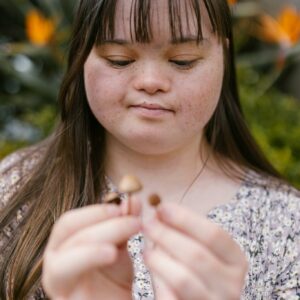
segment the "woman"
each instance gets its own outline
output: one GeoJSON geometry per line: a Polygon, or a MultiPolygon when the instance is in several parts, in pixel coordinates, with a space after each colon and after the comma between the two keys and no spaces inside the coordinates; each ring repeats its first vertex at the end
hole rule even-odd
{"type": "Polygon", "coordinates": [[[41,144],[14,154],[1,162],[3,208],[0,218],[3,254],[1,258],[1,297],[6,299],[45,298],[45,293],[52,299],[196,299],[293,299],[299,296],[299,193],[280,180],[277,173],[264,157],[253,140],[243,120],[236,86],[232,38],[229,8],[225,0],[139,1],[86,0],[80,2],[71,41],[68,69],[60,90],[61,119],[53,135],[41,144]],[[132,200],[130,214],[126,205],[126,195],[121,195],[123,202],[121,206],[102,204],[104,193],[115,189],[122,176],[129,173],[139,177],[145,188],[132,200]],[[147,197],[154,192],[158,193],[164,202],[154,212],[147,204],[147,197]]]}

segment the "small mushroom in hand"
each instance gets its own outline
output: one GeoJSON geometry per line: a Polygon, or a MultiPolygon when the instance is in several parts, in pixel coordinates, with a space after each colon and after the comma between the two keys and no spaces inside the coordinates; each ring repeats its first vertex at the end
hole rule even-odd
{"type": "Polygon", "coordinates": [[[154,207],[157,207],[161,202],[161,201],[160,197],[156,194],[151,194],[148,199],[149,204],[154,207]]]}
{"type": "Polygon", "coordinates": [[[132,193],[140,191],[142,189],[142,185],[138,179],[138,178],[132,175],[127,175],[123,177],[119,185],[119,191],[123,193],[125,193],[132,194],[132,193]]]}
{"type": "Polygon", "coordinates": [[[130,202],[130,198],[133,192],[134,193],[139,191],[142,189],[142,185],[138,179],[138,178],[132,175],[127,175],[123,177],[119,185],[119,192],[128,194],[128,212],[130,215],[131,211],[130,202]]]}

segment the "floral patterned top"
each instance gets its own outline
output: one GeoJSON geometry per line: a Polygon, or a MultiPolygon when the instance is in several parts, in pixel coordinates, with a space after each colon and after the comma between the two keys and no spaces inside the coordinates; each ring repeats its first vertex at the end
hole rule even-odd
{"type": "MultiPolygon", "coordinates": [[[[214,208],[208,213],[207,218],[216,223],[229,233],[240,246],[247,256],[249,263],[249,268],[241,300],[264,299],[277,300],[281,299],[300,300],[300,193],[293,188],[277,180],[251,171],[251,179],[245,179],[235,196],[229,203],[214,208]]],[[[10,155],[0,163],[0,212],[20,186],[20,179],[26,178],[38,160],[38,155],[34,154],[27,156],[26,150],[10,155]]],[[[132,292],[132,300],[138,300],[155,299],[155,292],[152,287],[151,276],[143,261],[142,255],[144,243],[143,234],[137,234],[128,241],[128,250],[134,266],[134,276],[132,292]]],[[[0,264],[3,260],[2,253],[26,213],[26,205],[17,212],[14,221],[0,232],[0,264]]],[[[37,287],[30,299],[46,299],[41,287],[37,287]]],[[[114,186],[108,183],[108,190],[114,190],[114,186]]]]}

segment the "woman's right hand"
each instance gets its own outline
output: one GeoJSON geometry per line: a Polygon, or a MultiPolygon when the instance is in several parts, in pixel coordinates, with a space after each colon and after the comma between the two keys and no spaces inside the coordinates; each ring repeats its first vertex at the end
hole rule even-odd
{"type": "Polygon", "coordinates": [[[88,206],[70,211],[61,216],[55,224],[46,247],[44,255],[42,282],[43,287],[48,296],[53,300],[102,299],[110,300],[115,299],[125,300],[126,299],[131,299],[131,288],[133,276],[132,262],[127,251],[127,240],[141,229],[141,224],[138,216],[140,212],[140,205],[137,200],[131,199],[131,215],[124,214],[124,207],[119,207],[115,205],[109,205],[105,204],[88,206]]]}

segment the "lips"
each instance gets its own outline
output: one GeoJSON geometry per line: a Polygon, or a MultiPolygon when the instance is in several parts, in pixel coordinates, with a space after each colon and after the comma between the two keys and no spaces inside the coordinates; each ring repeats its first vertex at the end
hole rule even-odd
{"type": "Polygon", "coordinates": [[[158,105],[160,104],[148,103],[144,103],[140,104],[130,106],[132,107],[138,107],[151,110],[162,110],[173,111],[169,109],[164,107],[165,106],[158,105]]]}
{"type": "Polygon", "coordinates": [[[129,106],[132,112],[140,118],[150,120],[159,120],[170,117],[171,116],[175,113],[174,110],[168,108],[160,104],[154,103],[150,103],[142,102],[144,103],[140,103],[134,104],[129,106]]]}

